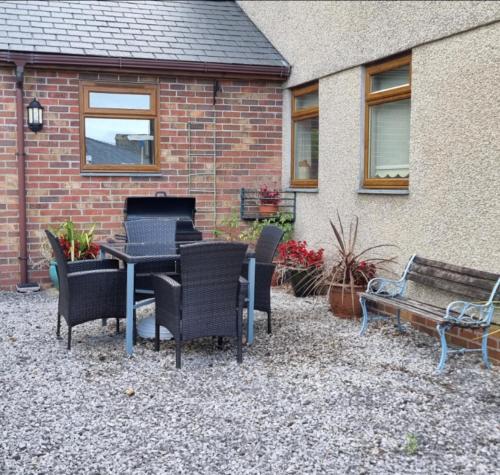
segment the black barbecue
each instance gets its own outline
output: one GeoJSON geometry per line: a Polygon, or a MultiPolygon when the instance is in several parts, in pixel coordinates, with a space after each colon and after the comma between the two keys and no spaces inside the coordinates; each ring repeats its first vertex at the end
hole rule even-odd
{"type": "Polygon", "coordinates": [[[193,197],[174,197],[158,194],[152,197],[136,196],[126,198],[124,211],[126,220],[153,218],[177,219],[177,226],[176,241],[180,242],[187,241],[196,241],[202,239],[202,233],[194,227],[196,208],[196,199],[193,197]]]}

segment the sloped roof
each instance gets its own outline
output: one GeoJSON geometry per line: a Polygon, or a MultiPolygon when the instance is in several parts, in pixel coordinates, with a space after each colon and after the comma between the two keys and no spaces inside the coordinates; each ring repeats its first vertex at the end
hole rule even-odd
{"type": "Polygon", "coordinates": [[[22,1],[14,0],[0,2],[0,51],[47,53],[143,59],[153,59],[272,66],[288,66],[283,58],[234,1],[187,0],[183,1],[99,1],[95,0],[73,1],[22,1]]]}

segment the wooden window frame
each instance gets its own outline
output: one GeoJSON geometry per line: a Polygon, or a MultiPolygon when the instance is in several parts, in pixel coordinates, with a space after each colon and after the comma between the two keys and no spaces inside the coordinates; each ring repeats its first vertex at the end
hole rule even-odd
{"type": "Polygon", "coordinates": [[[292,90],[291,137],[291,173],[290,186],[296,188],[318,188],[318,178],[306,180],[295,179],[295,123],[301,120],[309,119],[319,117],[319,106],[306,108],[297,110],[296,107],[296,98],[313,92],[319,91],[319,83],[316,83],[301,87],[292,90]]]}
{"type": "Polygon", "coordinates": [[[369,161],[370,137],[370,107],[376,105],[398,101],[411,98],[411,84],[412,80],[411,59],[411,53],[400,57],[375,64],[366,68],[365,83],[365,103],[364,148],[364,166],[363,187],[374,189],[408,189],[409,183],[409,178],[369,178],[370,165],[369,161]],[[371,92],[371,76],[404,66],[409,65],[409,84],[388,89],[376,92],[371,92]]]}
{"type": "Polygon", "coordinates": [[[136,173],[160,172],[159,139],[159,121],[158,112],[159,108],[158,103],[158,86],[151,84],[136,84],[132,85],[89,83],[81,83],[80,88],[80,168],[82,172],[112,172],[125,173],[129,172],[136,173]],[[154,134],[153,163],[149,165],[123,165],[101,164],[95,165],[86,163],[85,126],[85,118],[102,118],[133,119],[148,119],[154,121],[154,134]],[[146,94],[150,94],[150,106],[149,110],[141,109],[95,108],[90,107],[89,100],[89,96],[90,92],[146,94]]]}

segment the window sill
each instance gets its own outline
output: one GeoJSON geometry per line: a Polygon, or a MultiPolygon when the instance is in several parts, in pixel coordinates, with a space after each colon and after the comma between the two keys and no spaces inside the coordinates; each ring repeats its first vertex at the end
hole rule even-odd
{"type": "Polygon", "coordinates": [[[302,188],[298,187],[296,188],[294,187],[290,187],[284,190],[284,191],[288,192],[307,193],[317,193],[319,192],[319,188],[302,188]]]}
{"type": "Polygon", "coordinates": [[[159,177],[163,176],[161,172],[81,172],[79,176],[90,177],[104,176],[119,177],[159,177]]]}
{"type": "Polygon", "coordinates": [[[362,189],[358,189],[357,193],[360,194],[364,194],[385,195],[409,195],[409,190],[407,189],[376,189],[360,188],[362,189]]]}

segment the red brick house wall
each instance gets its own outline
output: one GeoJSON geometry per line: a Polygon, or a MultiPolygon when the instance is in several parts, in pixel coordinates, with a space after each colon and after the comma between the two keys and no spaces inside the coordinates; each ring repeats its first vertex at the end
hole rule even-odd
{"type": "MultiPolygon", "coordinates": [[[[25,74],[25,106],[36,96],[44,108],[44,129],[36,135],[25,126],[28,251],[31,281],[48,282],[46,265],[40,268],[42,233],[47,226],[54,226],[69,218],[84,226],[95,222],[97,238],[104,238],[122,232],[124,198],[133,195],[153,195],[157,191],[163,191],[172,196],[188,195],[187,159],[188,149],[188,121],[213,117],[213,79],[87,73],[49,70],[27,70],[25,74]],[[160,157],[161,176],[82,176],[80,169],[80,83],[88,80],[103,81],[114,84],[136,82],[159,84],[160,157]]],[[[239,206],[239,192],[242,187],[257,187],[264,183],[280,185],[281,177],[282,122],[282,94],[280,84],[275,82],[221,79],[215,108],[217,147],[217,205],[218,221],[239,206]]],[[[0,68],[0,288],[12,289],[19,280],[19,272],[15,92],[14,68],[0,68]]],[[[196,225],[209,235],[213,229],[211,217],[199,212],[196,225]]],[[[198,195],[198,207],[202,207],[207,195],[198,195]]]]}

